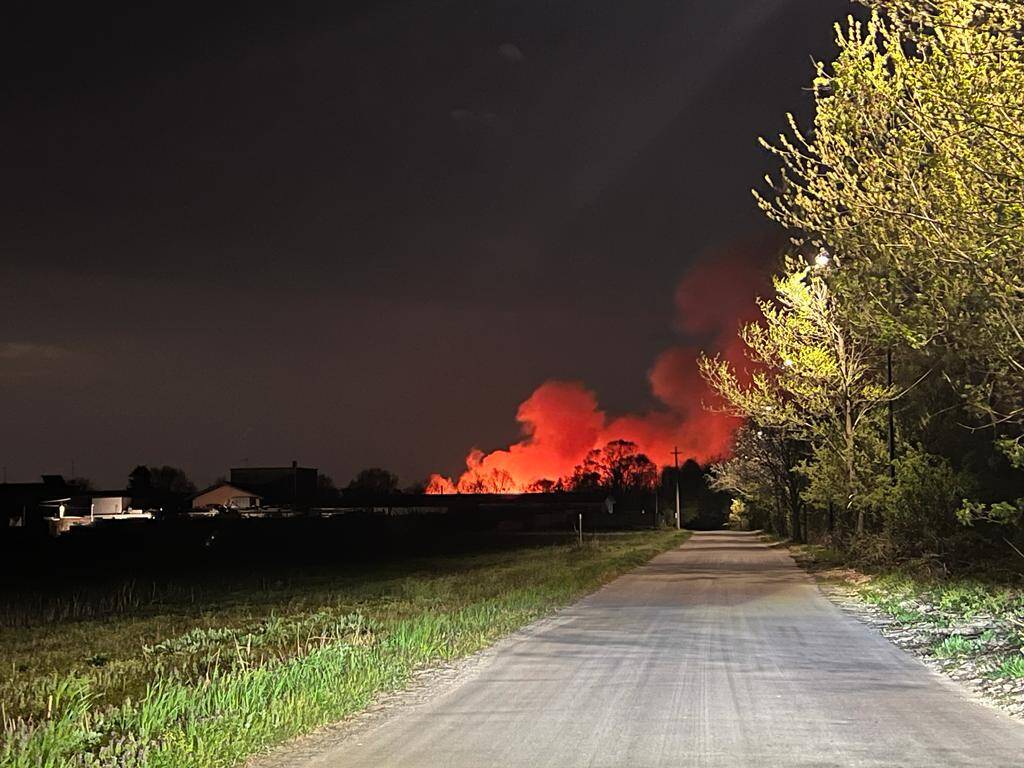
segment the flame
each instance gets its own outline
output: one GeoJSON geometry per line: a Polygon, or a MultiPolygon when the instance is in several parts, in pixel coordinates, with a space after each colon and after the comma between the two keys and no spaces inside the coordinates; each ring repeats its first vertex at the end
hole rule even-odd
{"type": "MultiPolygon", "coordinates": [[[[435,473],[428,480],[426,493],[523,492],[540,489],[543,480],[556,481],[571,474],[588,452],[613,440],[629,440],[660,467],[672,463],[672,452],[677,446],[684,458],[693,458],[702,463],[728,455],[739,420],[713,409],[718,401],[699,374],[696,362],[700,350],[689,343],[667,349],[658,356],[647,376],[652,392],[661,405],[647,412],[610,417],[600,406],[596,394],[580,381],[546,380],[519,406],[516,417],[521,426],[522,438],[507,448],[486,452],[475,447],[466,457],[466,469],[456,480],[435,473]]],[[[702,260],[684,275],[675,292],[676,329],[686,336],[703,339],[743,372],[747,366],[742,343],[735,334],[741,324],[757,318],[756,298],[767,286],[766,269],[774,241],[744,243],[702,260]]]]}

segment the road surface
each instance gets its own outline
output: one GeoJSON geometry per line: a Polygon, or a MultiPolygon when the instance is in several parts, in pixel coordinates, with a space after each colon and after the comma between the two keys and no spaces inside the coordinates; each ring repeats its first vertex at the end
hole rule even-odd
{"type": "Polygon", "coordinates": [[[1021,768],[1024,764],[1024,725],[972,699],[961,689],[828,602],[785,552],[768,546],[749,533],[697,533],[685,546],[663,555],[563,611],[507,640],[456,687],[390,714],[379,725],[309,751],[292,748],[273,763],[294,768],[637,768],[701,766],[731,768],[791,766],[886,766],[1021,768]]]}

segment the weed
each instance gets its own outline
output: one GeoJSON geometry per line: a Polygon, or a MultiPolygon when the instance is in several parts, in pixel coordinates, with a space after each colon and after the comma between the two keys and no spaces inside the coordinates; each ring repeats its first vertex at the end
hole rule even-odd
{"type": "Polygon", "coordinates": [[[942,659],[970,655],[978,651],[983,645],[981,642],[968,639],[959,635],[953,635],[946,638],[942,641],[932,646],[931,650],[933,657],[942,659]]]}
{"type": "Polygon", "coordinates": [[[1015,679],[1024,678],[1024,651],[1005,657],[992,676],[1003,678],[1013,678],[1015,679]]]}

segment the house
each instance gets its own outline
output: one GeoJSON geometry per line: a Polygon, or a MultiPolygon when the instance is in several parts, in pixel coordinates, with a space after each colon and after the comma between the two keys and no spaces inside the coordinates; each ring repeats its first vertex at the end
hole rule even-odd
{"type": "Polygon", "coordinates": [[[267,505],[276,506],[309,507],[316,502],[318,472],[317,468],[300,467],[294,460],[290,467],[253,467],[231,468],[230,473],[230,484],[241,488],[250,489],[262,497],[267,505]]]}
{"type": "Polygon", "coordinates": [[[68,496],[75,491],[74,486],[69,486],[61,475],[43,475],[39,483],[0,483],[0,527],[22,527],[40,524],[46,511],[42,506],[47,500],[62,496],[68,496]]]}
{"type": "Polygon", "coordinates": [[[264,497],[258,493],[228,482],[220,482],[206,489],[195,496],[192,501],[192,509],[197,510],[220,508],[244,510],[260,508],[264,497]]]}

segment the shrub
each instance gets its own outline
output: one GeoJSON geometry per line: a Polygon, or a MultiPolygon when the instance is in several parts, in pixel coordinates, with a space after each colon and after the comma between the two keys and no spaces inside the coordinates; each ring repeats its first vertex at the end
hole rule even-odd
{"type": "Polygon", "coordinates": [[[881,509],[884,536],[888,538],[896,555],[906,557],[942,552],[948,549],[951,541],[963,535],[963,529],[958,523],[957,514],[961,501],[969,491],[969,482],[964,474],[955,470],[947,458],[928,453],[919,446],[909,446],[897,460],[896,481],[884,498],[881,509]]]}
{"type": "Polygon", "coordinates": [[[729,518],[728,522],[731,530],[750,530],[750,511],[746,503],[741,499],[736,498],[731,501],[729,518]]]}

